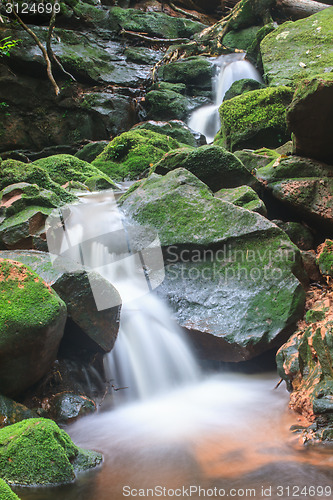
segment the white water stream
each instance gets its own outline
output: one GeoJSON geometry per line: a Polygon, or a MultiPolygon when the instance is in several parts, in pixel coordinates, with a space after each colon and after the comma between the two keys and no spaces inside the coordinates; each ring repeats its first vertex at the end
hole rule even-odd
{"type": "Polygon", "coordinates": [[[213,95],[215,104],[202,106],[194,111],[191,115],[188,121],[188,126],[193,130],[201,133],[206,136],[207,143],[211,143],[220,128],[219,107],[223,101],[225,95],[233,83],[242,79],[252,79],[261,82],[262,80],[260,74],[256,69],[249,61],[245,60],[245,53],[235,53],[221,56],[216,61],[216,73],[212,80],[213,95]]]}

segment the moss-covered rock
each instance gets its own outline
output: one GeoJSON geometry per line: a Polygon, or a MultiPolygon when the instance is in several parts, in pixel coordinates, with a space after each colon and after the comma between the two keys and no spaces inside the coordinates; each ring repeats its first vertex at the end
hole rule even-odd
{"type": "Polygon", "coordinates": [[[137,179],[165,154],[166,152],[179,147],[179,143],[171,137],[148,130],[142,129],[126,132],[113,139],[101,154],[94,160],[93,165],[117,181],[137,179]]]}
{"type": "Polygon", "coordinates": [[[279,154],[276,150],[272,150],[267,148],[261,148],[257,150],[251,150],[247,149],[243,150],[235,151],[234,154],[243,164],[250,172],[256,173],[258,169],[266,166],[270,164],[280,157],[280,152],[279,154]]]}
{"type": "Polygon", "coordinates": [[[179,60],[163,66],[159,70],[159,78],[167,82],[176,83],[182,83],[187,85],[185,86],[194,86],[200,88],[211,89],[211,80],[213,75],[214,67],[210,61],[203,57],[190,57],[188,58],[179,60]]]}
{"type": "Polygon", "coordinates": [[[148,118],[160,120],[180,119],[180,120],[184,119],[187,115],[189,107],[189,102],[188,98],[172,90],[168,90],[152,90],[146,94],[146,103],[148,118]]]}
{"type": "Polygon", "coordinates": [[[0,189],[3,189],[7,186],[23,182],[31,184],[37,184],[38,187],[51,191],[57,195],[63,203],[69,203],[75,201],[76,197],[69,193],[57,183],[53,181],[48,173],[42,168],[34,164],[28,164],[15,160],[8,159],[0,162],[0,189]]]}
{"type": "Polygon", "coordinates": [[[333,354],[332,331],[332,305],[325,299],[314,304],[314,309],[308,311],[306,315],[307,322],[311,324],[296,332],[277,353],[277,364],[279,375],[287,382],[287,387],[291,393],[290,400],[290,407],[304,416],[308,424],[295,430],[299,431],[301,443],[333,442],[333,370],[332,366],[333,354]]]}
{"type": "Polygon", "coordinates": [[[150,120],[148,121],[142,122],[131,128],[134,129],[144,129],[151,130],[158,133],[170,136],[176,140],[180,143],[195,147],[202,144],[201,140],[201,135],[191,130],[183,121],[179,120],[161,121],[150,120]]]}
{"type": "Polygon", "coordinates": [[[137,47],[126,47],[125,51],[124,53],[128,61],[140,64],[146,64],[152,66],[158,62],[163,56],[163,52],[150,49],[147,47],[137,47]]]}
{"type": "Polygon", "coordinates": [[[299,248],[306,251],[312,249],[314,244],[314,238],[312,233],[309,228],[302,224],[297,222],[285,222],[278,220],[273,220],[272,222],[276,223],[282,230],[286,232],[286,233],[294,244],[299,248]]]}
{"type": "Polygon", "coordinates": [[[149,91],[152,90],[159,90],[163,91],[166,90],[170,90],[180,94],[186,94],[186,84],[182,83],[173,83],[161,81],[160,80],[156,82],[150,87],[149,86],[149,91]]]}
{"type": "Polygon", "coordinates": [[[320,272],[325,276],[333,276],[333,241],[328,239],[327,239],[322,246],[321,245],[319,256],[318,254],[317,262],[319,266],[320,272]]]}
{"type": "Polygon", "coordinates": [[[165,280],[159,288],[160,295],[170,303],[177,321],[193,335],[193,340],[205,356],[226,361],[238,361],[250,358],[284,341],[286,332],[303,313],[304,292],[294,273],[298,275],[302,272],[299,252],[284,233],[276,226],[260,215],[214,197],[208,187],[186,169],[176,169],[161,177],[155,174],[143,181],[120,201],[123,211],[137,222],[152,226],[158,231],[167,264],[165,280]]]}
{"type": "Polygon", "coordinates": [[[67,329],[62,343],[68,342],[78,350],[82,344],[87,345],[87,336],[89,340],[89,349],[93,352],[103,351],[108,352],[113,348],[119,328],[119,321],[120,307],[117,306],[102,310],[97,309],[92,289],[97,290],[103,290],[103,296],[111,304],[120,304],[120,298],[116,289],[97,273],[89,273],[89,279],[86,271],[82,269],[79,264],[69,263],[64,260],[59,259],[52,264],[48,253],[39,251],[16,250],[14,251],[0,251],[0,258],[11,259],[21,262],[28,266],[46,281],[66,304],[68,315],[77,331],[73,337],[67,329]]]}
{"type": "Polygon", "coordinates": [[[107,145],[109,141],[93,141],[95,142],[90,142],[81,148],[74,156],[86,162],[90,163],[104,150],[107,145]]]}
{"type": "Polygon", "coordinates": [[[109,177],[92,165],[74,156],[63,154],[55,155],[35,161],[34,164],[46,171],[49,174],[53,181],[61,185],[65,185],[68,181],[78,181],[87,185],[89,189],[94,190],[115,188],[115,184],[109,177]]]}
{"type": "Polygon", "coordinates": [[[241,186],[231,189],[221,189],[214,194],[214,196],[228,202],[232,203],[237,206],[256,212],[262,215],[267,215],[267,211],[264,203],[257,194],[251,187],[247,186],[241,186]]]}
{"type": "Polygon", "coordinates": [[[212,145],[205,145],[195,149],[183,148],[169,152],[157,163],[151,169],[158,174],[165,174],[172,170],[179,168],[184,168],[191,172],[197,177],[211,188],[215,192],[222,188],[236,187],[243,184],[255,186],[258,184],[255,178],[232,153],[221,147],[212,145]]]}
{"type": "MultiPolygon", "coordinates": [[[[289,128],[293,135],[293,152],[298,155],[317,159],[333,165],[332,150],[333,124],[332,116],[333,112],[333,72],[325,74],[319,75],[312,79],[306,79],[301,81],[297,87],[292,101],[287,112],[287,121],[289,128]]],[[[333,70],[333,52],[332,54],[332,72],[333,70]]]]}
{"type": "Polygon", "coordinates": [[[264,71],[267,82],[272,85],[289,85],[294,86],[301,78],[310,78],[316,74],[329,72],[333,70],[333,48],[332,44],[333,30],[332,17],[333,11],[333,7],[324,10],[312,16],[293,22],[287,22],[282,25],[264,38],[261,43],[261,52],[264,71]]]}
{"type": "Polygon", "coordinates": [[[206,26],[198,22],[183,18],[171,17],[164,13],[160,12],[146,12],[136,9],[123,9],[119,7],[113,7],[110,12],[108,24],[110,29],[118,33],[121,28],[131,31],[142,33],[161,38],[191,38],[194,34],[202,31],[206,26]]]}
{"type": "Polygon", "coordinates": [[[235,151],[239,149],[248,148],[254,149],[262,147],[274,148],[280,146],[288,140],[289,136],[286,123],[286,108],[290,103],[292,99],[293,91],[286,87],[281,86],[276,88],[269,88],[251,91],[223,102],[219,109],[221,121],[221,128],[215,139],[216,143],[222,145],[231,151],[235,151]]]}
{"type": "Polygon", "coordinates": [[[253,90],[256,90],[261,89],[267,87],[263,84],[255,80],[247,78],[246,78],[239,80],[235,81],[227,91],[225,95],[223,100],[225,101],[237,96],[253,90]]]}
{"type": "Polygon", "coordinates": [[[39,380],[47,371],[56,357],[59,344],[64,332],[64,326],[67,314],[65,304],[51,288],[34,272],[22,263],[0,258],[0,290],[2,305],[0,312],[0,389],[2,394],[8,395],[19,393],[39,380]]]}
{"type": "Polygon", "coordinates": [[[36,413],[23,405],[11,399],[4,396],[0,395],[0,428],[16,423],[25,419],[34,418],[38,417],[37,413],[36,413]]]}
{"type": "Polygon", "coordinates": [[[228,31],[227,33],[223,38],[223,43],[229,50],[230,48],[233,52],[235,49],[247,51],[248,49],[253,43],[256,39],[257,34],[262,27],[261,25],[257,26],[253,26],[239,30],[235,31],[236,30],[228,31]]]}
{"type": "Polygon", "coordinates": [[[4,480],[0,478],[0,500],[20,500],[18,496],[14,493],[4,480]]]}
{"type": "Polygon", "coordinates": [[[59,428],[52,420],[40,418],[25,420],[0,430],[0,477],[10,484],[31,485],[63,484],[72,482],[75,478],[77,473],[95,466],[102,462],[102,455],[96,452],[80,449],[73,443],[67,433],[59,428]]]}

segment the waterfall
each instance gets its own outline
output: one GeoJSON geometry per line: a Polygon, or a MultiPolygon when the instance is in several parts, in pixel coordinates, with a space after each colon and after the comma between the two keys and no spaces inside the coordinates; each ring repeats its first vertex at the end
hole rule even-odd
{"type": "Polygon", "coordinates": [[[234,53],[221,56],[216,60],[216,73],[212,80],[212,84],[214,100],[214,104],[202,106],[194,111],[189,118],[188,122],[188,126],[195,131],[201,133],[206,136],[207,143],[211,143],[220,128],[219,107],[223,101],[225,94],[234,82],[243,79],[251,79],[262,82],[260,74],[250,62],[245,59],[245,53],[234,53]]]}
{"type": "MultiPolygon", "coordinates": [[[[115,400],[120,401],[129,401],[148,398],[199,379],[199,370],[194,356],[182,330],[171,319],[171,315],[165,304],[153,294],[152,290],[162,281],[161,272],[164,277],[164,266],[162,254],[158,239],[151,228],[145,228],[126,221],[118,208],[112,192],[81,196],[81,203],[67,206],[51,217],[47,224],[47,238],[50,252],[54,259],[59,255],[67,261],[85,268],[87,272],[96,271],[100,274],[116,288],[120,295],[122,304],[118,337],[112,352],[105,357],[105,371],[114,388],[119,389],[115,393],[115,400]]],[[[98,296],[99,290],[95,297],[97,307],[101,309],[117,305],[115,303],[99,306],[103,297],[98,296]]]]}

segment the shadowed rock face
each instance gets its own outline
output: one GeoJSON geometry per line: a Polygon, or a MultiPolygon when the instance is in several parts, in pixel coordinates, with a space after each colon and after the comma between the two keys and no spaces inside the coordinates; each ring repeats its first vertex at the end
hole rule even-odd
{"type": "Polygon", "coordinates": [[[2,303],[0,318],[0,392],[5,395],[18,394],[42,378],[56,358],[59,344],[63,335],[67,313],[65,304],[53,290],[32,270],[21,263],[1,258],[0,263],[0,284],[2,303]]]}
{"type": "Polygon", "coordinates": [[[140,184],[123,198],[122,208],[126,214],[138,222],[153,226],[158,231],[167,262],[166,277],[158,292],[170,305],[179,324],[190,332],[203,357],[208,357],[225,361],[239,361],[249,359],[283,342],[290,329],[302,315],[304,304],[304,291],[297,277],[302,277],[302,269],[298,250],[279,228],[260,215],[213,197],[209,189],[191,173],[183,169],[177,169],[162,177],[155,175],[140,184]]]}

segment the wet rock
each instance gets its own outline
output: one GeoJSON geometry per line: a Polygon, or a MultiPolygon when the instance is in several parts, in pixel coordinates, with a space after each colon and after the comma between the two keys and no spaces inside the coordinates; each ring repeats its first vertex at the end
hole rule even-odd
{"type": "Polygon", "coordinates": [[[84,396],[71,393],[61,393],[55,395],[50,402],[51,407],[50,414],[55,421],[59,424],[66,424],[70,423],[83,416],[93,413],[97,410],[96,405],[94,401],[84,396]]]}
{"type": "MultiPolygon", "coordinates": [[[[287,111],[287,121],[289,128],[293,135],[293,150],[295,154],[316,159],[333,165],[332,152],[333,122],[331,118],[333,111],[333,73],[327,73],[311,79],[302,80],[297,86],[294,97],[287,111]]],[[[333,64],[333,52],[332,54],[332,66],[333,64]]]]}
{"type": "Polygon", "coordinates": [[[285,222],[277,220],[271,220],[283,230],[289,236],[291,240],[296,246],[302,250],[309,250],[313,248],[314,242],[314,238],[312,232],[307,227],[300,223],[294,222],[285,222]]]}
{"type": "MultiPolygon", "coordinates": [[[[45,252],[33,251],[5,251],[0,253],[1,258],[10,258],[22,262],[30,267],[42,277],[58,294],[67,305],[68,315],[79,329],[92,340],[95,346],[105,352],[109,352],[113,347],[119,328],[119,319],[120,307],[114,307],[104,310],[98,311],[96,305],[92,291],[91,285],[86,272],[78,265],[77,270],[69,271],[65,261],[62,268],[59,261],[56,266],[52,266],[49,254],[45,252]]],[[[109,298],[112,304],[120,302],[118,293],[111,284],[97,274],[90,276],[94,284],[103,288],[104,292],[109,298]]],[[[74,339],[78,344],[83,343],[82,336],[78,336],[74,339]]],[[[74,264],[71,264],[71,269],[73,269],[74,264]]]]}
{"type": "Polygon", "coordinates": [[[124,133],[112,140],[101,154],[94,160],[92,164],[116,181],[129,180],[133,180],[138,178],[144,174],[157,161],[167,152],[171,150],[179,147],[179,143],[174,139],[168,136],[144,129],[134,129],[124,133]]]}
{"type": "Polygon", "coordinates": [[[151,121],[142,122],[134,126],[132,129],[139,129],[143,128],[149,130],[151,130],[158,133],[167,135],[175,139],[180,143],[188,145],[194,147],[200,146],[206,143],[206,139],[203,135],[192,130],[183,122],[180,120],[161,121],[149,120],[151,121]]]}
{"type": "Polygon", "coordinates": [[[256,39],[257,34],[261,30],[262,26],[251,26],[251,27],[234,31],[236,30],[230,30],[223,38],[223,45],[234,51],[235,49],[247,51],[248,49],[253,43],[256,39]]]}
{"type": "Polygon", "coordinates": [[[319,267],[320,272],[325,276],[333,276],[333,240],[326,239],[324,243],[319,247],[319,253],[317,259],[317,263],[319,267]]]}
{"type": "Polygon", "coordinates": [[[284,23],[271,33],[264,38],[260,45],[263,67],[267,82],[271,85],[290,85],[294,86],[301,78],[310,78],[318,74],[329,72],[333,70],[333,50],[331,41],[333,33],[332,18],[333,8],[328,8],[314,15],[298,21],[284,23]]]}
{"type": "Polygon", "coordinates": [[[257,194],[251,187],[247,186],[240,186],[235,188],[229,189],[222,189],[216,192],[214,196],[228,202],[232,203],[237,206],[253,211],[265,216],[267,215],[267,211],[264,203],[257,194]]]}
{"type": "Polygon", "coordinates": [[[291,102],[293,93],[290,88],[281,86],[251,91],[223,102],[219,109],[221,121],[221,128],[214,141],[217,144],[225,147],[232,152],[240,149],[249,148],[253,149],[262,147],[273,148],[280,146],[290,138],[287,128],[285,115],[286,108],[291,102]]]}
{"type": "Polygon", "coordinates": [[[203,57],[190,57],[185,59],[181,59],[176,62],[173,62],[163,66],[159,70],[158,75],[161,80],[172,83],[180,83],[185,84],[187,88],[196,87],[194,88],[211,89],[211,84],[214,68],[211,62],[207,59],[203,57]]]}
{"type": "Polygon", "coordinates": [[[9,398],[0,395],[0,428],[16,423],[25,419],[31,418],[35,418],[39,415],[33,411],[9,398]]]}
{"type": "Polygon", "coordinates": [[[212,145],[205,145],[195,149],[182,148],[173,150],[168,153],[157,163],[153,167],[154,172],[158,174],[165,174],[177,168],[184,168],[191,172],[207,185],[215,192],[222,188],[227,188],[236,187],[243,184],[258,186],[258,182],[255,178],[232,153],[221,147],[212,145]]]}
{"type": "Polygon", "coordinates": [[[26,420],[0,430],[0,476],[10,484],[31,485],[63,484],[72,482],[78,473],[97,466],[102,460],[102,454],[76,447],[66,432],[62,430],[52,421],[48,419],[39,418],[26,420]]]}
{"type": "Polygon", "coordinates": [[[234,97],[238,96],[250,91],[255,90],[261,89],[266,87],[265,85],[255,80],[246,78],[246,79],[237,80],[237,81],[233,83],[229,89],[227,91],[224,97],[224,101],[231,99],[234,97]]]}
{"type": "Polygon", "coordinates": [[[188,114],[190,103],[188,98],[177,92],[170,90],[153,90],[147,93],[146,98],[147,117],[150,119],[165,120],[177,119],[180,120],[185,119],[188,114]]]}
{"type": "Polygon", "coordinates": [[[161,178],[155,174],[142,182],[121,200],[122,209],[137,222],[152,226],[158,231],[167,264],[165,279],[158,292],[170,305],[179,324],[189,331],[202,356],[225,361],[239,361],[249,359],[283,342],[295,323],[302,315],[304,303],[304,292],[296,276],[303,275],[299,252],[279,228],[260,215],[213,197],[207,186],[185,169],[176,169],[161,178]]]}
{"type": "Polygon", "coordinates": [[[95,142],[90,142],[82,147],[74,156],[80,159],[89,163],[90,163],[104,150],[108,143],[108,141],[93,141],[95,142]]]}
{"type": "Polygon", "coordinates": [[[21,392],[39,380],[48,370],[56,357],[60,341],[63,335],[65,322],[67,315],[66,306],[56,293],[32,270],[21,263],[1,258],[0,263],[0,284],[2,303],[0,318],[1,343],[0,348],[0,390],[2,394],[11,395],[21,392]]]}
{"type": "Polygon", "coordinates": [[[292,210],[295,214],[311,225],[319,225],[320,229],[328,230],[332,230],[332,217],[333,213],[332,200],[333,184],[332,169],[328,166],[310,159],[293,156],[285,158],[282,156],[267,166],[262,168],[257,171],[257,178],[263,182],[274,197],[281,201],[285,206],[292,210]]]}

